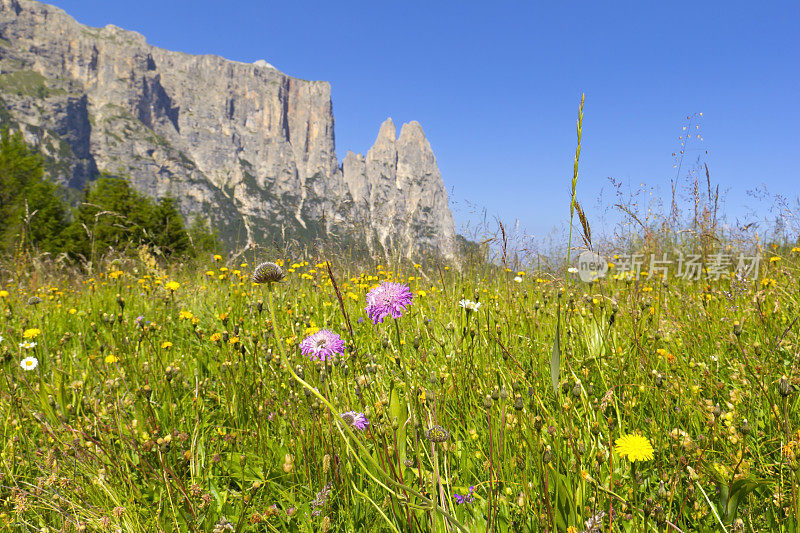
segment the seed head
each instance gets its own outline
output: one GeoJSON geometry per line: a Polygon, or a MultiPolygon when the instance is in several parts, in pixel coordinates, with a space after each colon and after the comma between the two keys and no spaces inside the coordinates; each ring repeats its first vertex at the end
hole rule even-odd
{"type": "Polygon", "coordinates": [[[252,278],[252,282],[258,284],[269,284],[283,280],[285,276],[282,268],[275,263],[271,262],[266,262],[259,264],[253,273],[252,278]]]}
{"type": "Polygon", "coordinates": [[[450,435],[448,430],[443,427],[438,425],[433,425],[425,434],[426,438],[431,442],[440,443],[444,442],[448,439],[450,435]]]}

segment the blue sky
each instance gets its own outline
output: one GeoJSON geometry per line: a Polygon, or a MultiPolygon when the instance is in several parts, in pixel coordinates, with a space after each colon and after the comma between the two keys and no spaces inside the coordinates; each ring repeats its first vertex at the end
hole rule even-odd
{"type": "Polygon", "coordinates": [[[82,23],[100,27],[109,23],[141,33],[155,46],[197,54],[211,53],[246,63],[263,58],[290,76],[331,82],[339,160],[349,150],[365,153],[374,141],[381,122],[391,115],[396,124],[418,119],[431,143],[452,199],[458,227],[480,218],[480,209],[511,224],[517,219],[527,232],[541,237],[567,220],[577,111],[581,93],[587,93],[578,195],[595,225],[605,211],[598,205],[601,192],[605,207],[615,202],[607,179],[613,177],[632,189],[643,183],[666,198],[676,174],[673,156],[688,115],[702,112],[702,144],[695,140],[687,159],[705,152],[713,178],[726,193],[725,211],[731,223],[745,216],[748,207],[760,208],[747,192],[763,184],[769,191],[794,198],[800,191],[798,119],[800,115],[800,2],[492,2],[338,2],[219,0],[52,0],[82,23]]]}

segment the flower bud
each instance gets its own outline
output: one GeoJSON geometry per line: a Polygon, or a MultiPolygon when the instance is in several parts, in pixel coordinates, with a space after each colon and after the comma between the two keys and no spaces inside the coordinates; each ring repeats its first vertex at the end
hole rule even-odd
{"type": "Polygon", "coordinates": [[[488,395],[486,395],[484,399],[483,404],[484,408],[488,411],[492,408],[493,404],[492,396],[488,395]]]}

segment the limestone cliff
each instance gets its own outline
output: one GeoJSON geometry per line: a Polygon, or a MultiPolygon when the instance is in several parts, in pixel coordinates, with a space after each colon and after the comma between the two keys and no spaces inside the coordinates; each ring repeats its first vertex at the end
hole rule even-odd
{"type": "Polygon", "coordinates": [[[137,190],[155,197],[173,194],[185,215],[208,217],[229,244],[238,245],[292,237],[349,236],[386,249],[401,249],[407,256],[424,249],[453,257],[455,236],[453,220],[433,152],[418,123],[405,124],[398,139],[392,121],[386,121],[366,158],[348,153],[341,168],[336,157],[330,87],[326,82],[299,80],[283,74],[263,60],[249,65],[210,55],[198,56],[164,50],[147,44],[143,36],[110,25],[100,29],[79,24],[60,9],[30,0],[0,0],[0,120],[22,130],[27,138],[49,155],[51,177],[76,190],[103,173],[127,177],[137,190]]]}

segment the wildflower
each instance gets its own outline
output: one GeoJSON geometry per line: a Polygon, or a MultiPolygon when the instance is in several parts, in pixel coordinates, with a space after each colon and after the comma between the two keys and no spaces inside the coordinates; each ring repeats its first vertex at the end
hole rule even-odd
{"type": "Polygon", "coordinates": [[[180,283],[179,283],[175,281],[170,281],[165,284],[165,288],[173,292],[176,290],[180,287],[180,283]]]}
{"type": "Polygon", "coordinates": [[[650,442],[647,438],[639,435],[629,434],[620,438],[615,441],[615,451],[620,455],[627,458],[631,461],[647,461],[652,460],[654,451],[650,442]]]}
{"type": "Polygon", "coordinates": [[[522,277],[520,276],[516,276],[514,279],[515,282],[520,283],[523,281],[522,277]]]}
{"type": "Polygon", "coordinates": [[[9,292],[5,290],[0,290],[0,298],[6,298],[9,296],[9,292]]]}
{"type": "Polygon", "coordinates": [[[212,342],[216,342],[220,340],[222,336],[220,333],[216,332],[209,337],[209,338],[212,342]]]}
{"type": "Polygon", "coordinates": [[[195,317],[194,316],[192,312],[187,310],[181,310],[179,313],[179,318],[181,319],[190,320],[195,317]]]}
{"type": "Polygon", "coordinates": [[[325,506],[330,495],[332,485],[329,481],[321,491],[317,493],[315,499],[311,503],[312,512],[312,516],[319,516],[322,510],[321,508],[325,506]]]}
{"type": "Polygon", "coordinates": [[[213,260],[216,262],[220,261],[222,260],[222,256],[218,254],[216,254],[213,256],[213,260]]]}
{"type": "Polygon", "coordinates": [[[312,360],[319,360],[326,361],[344,353],[344,342],[339,335],[328,330],[322,329],[304,339],[300,344],[301,352],[312,360]]]}
{"type": "Polygon", "coordinates": [[[42,331],[36,328],[29,328],[31,329],[26,329],[23,333],[23,338],[28,339],[33,339],[37,337],[41,332],[42,331]]]}
{"type": "Polygon", "coordinates": [[[111,354],[108,354],[104,359],[105,363],[108,364],[112,364],[118,361],[118,359],[115,355],[111,354]]]}
{"type": "Polygon", "coordinates": [[[583,531],[586,533],[601,533],[602,529],[603,518],[605,517],[605,511],[600,511],[600,512],[592,516],[587,520],[585,522],[585,528],[583,531]]]}
{"type": "Polygon", "coordinates": [[[20,365],[23,369],[27,371],[34,370],[38,365],[38,359],[34,357],[30,356],[25,358],[21,361],[20,365]]]}
{"type": "Polygon", "coordinates": [[[169,341],[165,341],[161,344],[161,348],[163,349],[167,349],[173,346],[173,345],[174,344],[169,341]]]}
{"type": "Polygon", "coordinates": [[[431,442],[440,443],[446,441],[450,435],[448,430],[443,427],[438,425],[433,425],[425,434],[426,438],[431,442]]]}
{"type": "Polygon", "coordinates": [[[457,503],[459,504],[472,503],[474,500],[474,491],[475,487],[470,485],[468,494],[462,496],[457,493],[454,493],[454,497],[457,503]]]}
{"type": "Polygon", "coordinates": [[[252,282],[258,284],[269,284],[281,281],[285,276],[281,267],[275,263],[269,262],[263,262],[257,266],[252,276],[252,282]]]}
{"type": "Polygon", "coordinates": [[[474,302],[470,300],[466,299],[461,299],[458,303],[460,307],[464,308],[468,311],[478,311],[481,306],[481,302],[474,302]]]}
{"type": "Polygon", "coordinates": [[[366,298],[368,305],[364,308],[368,316],[375,324],[383,322],[384,318],[390,315],[395,319],[402,317],[403,311],[412,303],[413,295],[408,285],[384,281],[378,286],[369,291],[366,298]]]}
{"type": "Polygon", "coordinates": [[[578,271],[579,270],[575,267],[569,267],[568,270],[569,273],[577,273],[578,271]]]}
{"type": "Polygon", "coordinates": [[[23,343],[19,343],[19,347],[22,348],[26,349],[30,349],[34,348],[37,344],[36,342],[26,341],[21,342],[23,343]]]}
{"type": "Polygon", "coordinates": [[[213,533],[224,533],[229,531],[231,532],[236,531],[234,527],[223,515],[215,525],[214,530],[213,528],[213,533]]]}
{"type": "Polygon", "coordinates": [[[348,411],[340,415],[343,420],[349,425],[355,429],[364,430],[368,427],[369,423],[368,419],[366,418],[365,414],[359,412],[353,411],[348,411]]]}

